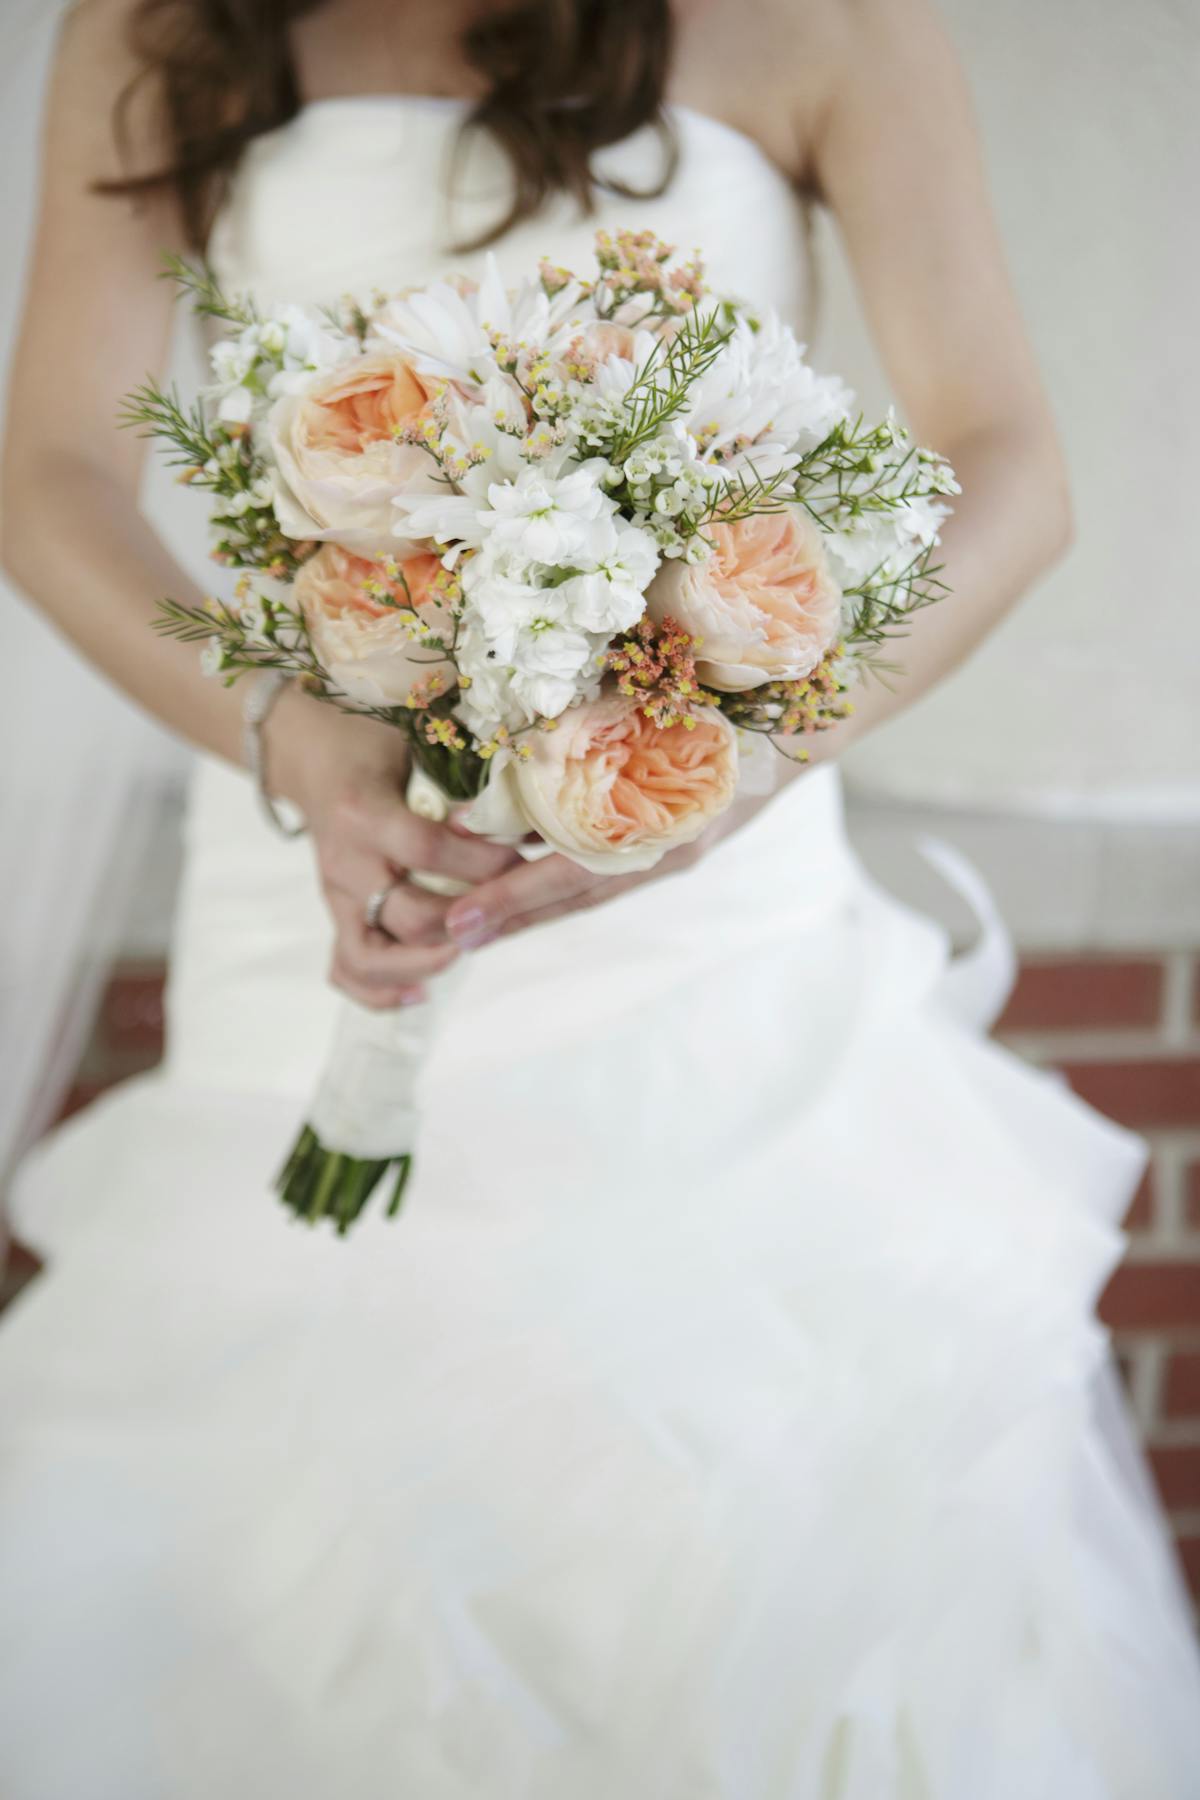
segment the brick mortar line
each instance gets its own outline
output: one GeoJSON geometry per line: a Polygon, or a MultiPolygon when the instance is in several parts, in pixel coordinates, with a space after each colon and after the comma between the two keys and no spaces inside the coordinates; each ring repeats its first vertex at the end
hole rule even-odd
{"type": "Polygon", "coordinates": [[[1200,1056],[1200,1030],[1193,1024],[1179,1041],[1169,1035],[1165,1027],[1145,1028],[1069,1028],[1035,1032],[1027,1030],[1002,1033],[999,1039],[1007,1048],[1035,1063],[1065,1061],[1088,1062],[1112,1062],[1166,1060],[1186,1061],[1200,1056]]]}
{"type": "Polygon", "coordinates": [[[1196,1033],[1198,1022],[1193,1012],[1196,973],[1200,968],[1200,955],[1183,950],[1176,950],[1163,955],[1162,1031],[1165,1039],[1173,1044],[1186,1044],[1196,1033]]]}
{"type": "MultiPolygon", "coordinates": [[[[1166,1264],[1192,1265],[1200,1263],[1200,1230],[1195,1229],[1183,1236],[1170,1236],[1160,1231],[1137,1231],[1130,1235],[1122,1263],[1139,1266],[1166,1264]]],[[[1157,1329],[1172,1330],[1168,1325],[1157,1329]]]]}
{"type": "Polygon", "coordinates": [[[1111,1334],[1115,1351],[1123,1355],[1129,1355],[1149,1347],[1151,1343],[1164,1342],[1171,1354],[1189,1354],[1200,1353],[1200,1328],[1193,1326],[1176,1328],[1150,1327],[1142,1329],[1123,1328],[1111,1334]]]}
{"type": "Polygon", "coordinates": [[[1200,1448],[1200,1419],[1164,1420],[1157,1424],[1150,1436],[1149,1447],[1153,1450],[1167,1450],[1200,1448]]]}
{"type": "Polygon", "coordinates": [[[1164,1138],[1152,1145],[1151,1178],[1154,1192],[1155,1234],[1176,1243],[1187,1243],[1189,1234],[1185,1195],[1185,1166],[1189,1155],[1169,1139],[1164,1138]]]}
{"type": "Polygon", "coordinates": [[[1157,1341],[1144,1337],[1134,1346],[1124,1344],[1119,1347],[1129,1369],[1129,1380],[1127,1396],[1137,1433],[1143,1445],[1156,1425],[1161,1402],[1163,1365],[1165,1360],[1163,1346],[1157,1341]]]}
{"type": "Polygon", "coordinates": [[[1200,1160],[1200,1127],[1177,1126],[1173,1127],[1150,1127],[1143,1133],[1156,1151],[1160,1149],[1180,1157],[1183,1161],[1200,1160]]]}
{"type": "Polygon", "coordinates": [[[1200,1162],[1200,1132],[1152,1130],[1143,1133],[1151,1152],[1149,1171],[1153,1200],[1151,1222],[1148,1227],[1135,1226],[1129,1230],[1131,1260],[1139,1260],[1153,1249],[1185,1255],[1200,1250],[1200,1220],[1189,1219],[1187,1199],[1187,1172],[1190,1165],[1200,1162]]]}

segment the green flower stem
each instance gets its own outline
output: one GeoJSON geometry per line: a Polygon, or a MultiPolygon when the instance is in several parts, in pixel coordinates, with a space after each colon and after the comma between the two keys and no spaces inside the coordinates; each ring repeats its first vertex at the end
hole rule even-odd
{"type": "Polygon", "coordinates": [[[380,1159],[361,1159],[325,1148],[311,1127],[305,1124],[275,1184],[282,1200],[298,1217],[313,1225],[328,1217],[340,1235],[345,1235],[361,1214],[375,1190],[393,1168],[398,1172],[386,1209],[386,1217],[393,1218],[399,1211],[412,1167],[412,1154],[380,1159]]]}

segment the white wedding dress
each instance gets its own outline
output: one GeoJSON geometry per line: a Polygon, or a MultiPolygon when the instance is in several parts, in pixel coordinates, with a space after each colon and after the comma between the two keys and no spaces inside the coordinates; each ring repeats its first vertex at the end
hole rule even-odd
{"type": "MultiPolygon", "coordinates": [[[[871,885],[847,845],[833,770],[796,781],[695,868],[477,954],[449,1002],[421,1075],[417,1170],[397,1222],[373,1207],[347,1242],[294,1224],[269,1191],[320,1067],[336,1003],[324,980],[329,935],[307,846],[271,836],[242,775],[205,763],[195,777],[170,987],[168,1062],[53,1134],[18,1184],[17,1226],[49,1262],[0,1327],[0,1790],[7,1800],[939,1800],[1187,1800],[1200,1794],[1200,1683],[1188,1616],[1158,1517],[1106,1384],[1107,1346],[1092,1307],[1122,1248],[1118,1223],[1141,1166],[1141,1145],[987,1042],[956,1010],[944,936],[871,885]]],[[[418,281],[451,263],[439,185],[459,114],[450,103],[383,99],[320,103],[252,148],[217,230],[212,255],[227,284],[306,300],[418,281]]],[[[682,168],[672,192],[652,202],[605,201],[599,223],[634,222],[708,251],[714,281],[797,314],[805,271],[804,222],[790,188],[747,138],[681,109],[682,168]]],[[[542,253],[583,265],[593,229],[563,208],[505,240],[500,262],[514,274],[542,253]]],[[[499,165],[477,146],[452,230],[470,231],[495,213],[499,165]]],[[[649,134],[612,153],[629,176],[654,172],[649,134]]]]}

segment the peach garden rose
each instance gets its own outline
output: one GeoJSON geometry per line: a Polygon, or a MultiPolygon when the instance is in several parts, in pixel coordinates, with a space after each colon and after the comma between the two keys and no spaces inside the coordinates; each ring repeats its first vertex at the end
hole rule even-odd
{"type": "Polygon", "coordinates": [[[439,676],[446,682],[454,681],[453,663],[413,639],[413,613],[437,635],[452,631],[452,620],[441,604],[434,586],[442,565],[434,554],[418,553],[387,565],[361,557],[335,544],[326,544],[301,567],[294,584],[293,603],[305,620],[316,657],[339,690],[359,705],[390,706],[405,704],[417,683],[439,676]]]}
{"type": "Polygon", "coordinates": [[[646,595],[649,609],[656,621],[671,616],[702,643],[696,672],[708,688],[735,693],[770,681],[802,679],[812,671],[842,634],[842,595],[827,562],[822,531],[801,507],[792,506],[728,523],[715,521],[705,528],[713,550],[707,561],[694,564],[681,559],[665,562],[646,595]]]}
{"type": "Polygon", "coordinates": [[[554,731],[530,735],[528,759],[515,756],[494,770],[486,790],[467,817],[472,828],[501,839],[514,839],[531,830],[582,867],[604,875],[650,869],[667,851],[693,841],[733,802],[739,774],[739,752],[735,730],[716,709],[698,709],[690,723],[661,728],[648,719],[639,700],[609,692],[561,716],[554,731]]]}
{"type": "Polygon", "coordinates": [[[303,391],[277,400],[267,420],[267,439],[273,464],[275,513],[285,534],[296,539],[333,540],[364,554],[379,556],[396,550],[394,495],[433,485],[430,458],[424,450],[399,440],[404,430],[421,419],[442,383],[423,373],[400,353],[379,353],[361,357],[317,379],[303,391]]]}

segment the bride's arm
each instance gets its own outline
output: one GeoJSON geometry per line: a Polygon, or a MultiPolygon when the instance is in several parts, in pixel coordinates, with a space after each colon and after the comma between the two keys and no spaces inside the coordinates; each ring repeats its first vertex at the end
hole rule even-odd
{"type": "MultiPolygon", "coordinates": [[[[818,185],[841,229],[888,376],[918,440],[948,456],[963,486],[938,554],[951,598],[914,616],[909,633],[888,648],[899,673],[891,688],[875,681],[855,691],[853,717],[804,743],[813,762],[837,757],[848,744],[917,699],[965,658],[1035,578],[1064,551],[1070,535],[1069,493],[1055,428],[1004,266],[965,80],[928,0],[776,0],[757,8],[759,23],[769,14],[772,58],[758,50],[762,71],[792,59],[797,85],[780,103],[796,115],[774,134],[788,146],[797,179],[818,185]]],[[[479,939],[600,902],[632,885],[685,866],[762,802],[735,807],[701,843],[670,855],[646,876],[609,880],[586,874],[559,857],[505,875],[451,908],[450,924],[479,939]]]]}
{"type": "Polygon", "coordinates": [[[938,553],[951,598],[917,615],[889,658],[902,668],[893,690],[872,681],[855,696],[855,716],[836,730],[810,742],[814,760],[831,755],[914,701],[962,662],[1028,587],[1069,546],[1071,515],[1066,473],[1056,429],[1010,284],[989,199],[971,103],[962,71],[928,0],[852,0],[839,8],[844,23],[827,110],[811,151],[811,171],[837,222],[889,380],[916,438],[948,456],[962,485],[938,553]]]}
{"type": "MultiPolygon", "coordinates": [[[[92,192],[96,176],[115,172],[111,108],[135,66],[122,44],[127,0],[84,0],[64,29],[48,101],[38,228],[23,323],[13,362],[3,470],[3,562],[13,579],[84,653],[141,704],[198,745],[232,761],[240,761],[242,694],[202,675],[194,651],[157,635],[151,626],[161,597],[200,598],[138,511],[138,496],[147,447],[131,433],[117,431],[119,400],[165,361],[171,325],[172,289],[157,278],[164,249],[183,247],[175,208],[162,198],[138,206],[92,192]]],[[[443,930],[446,902],[403,885],[389,900],[386,923],[400,944],[364,929],[364,901],[399,868],[435,868],[467,880],[483,880],[511,864],[512,855],[414,817],[402,804],[403,748],[398,734],[289,691],[271,717],[267,756],[276,790],[300,802],[309,819],[337,934],[333,978],[367,1004],[393,1004],[454,957],[443,930]]],[[[134,115],[140,162],[157,167],[167,154],[134,115]]]]}

